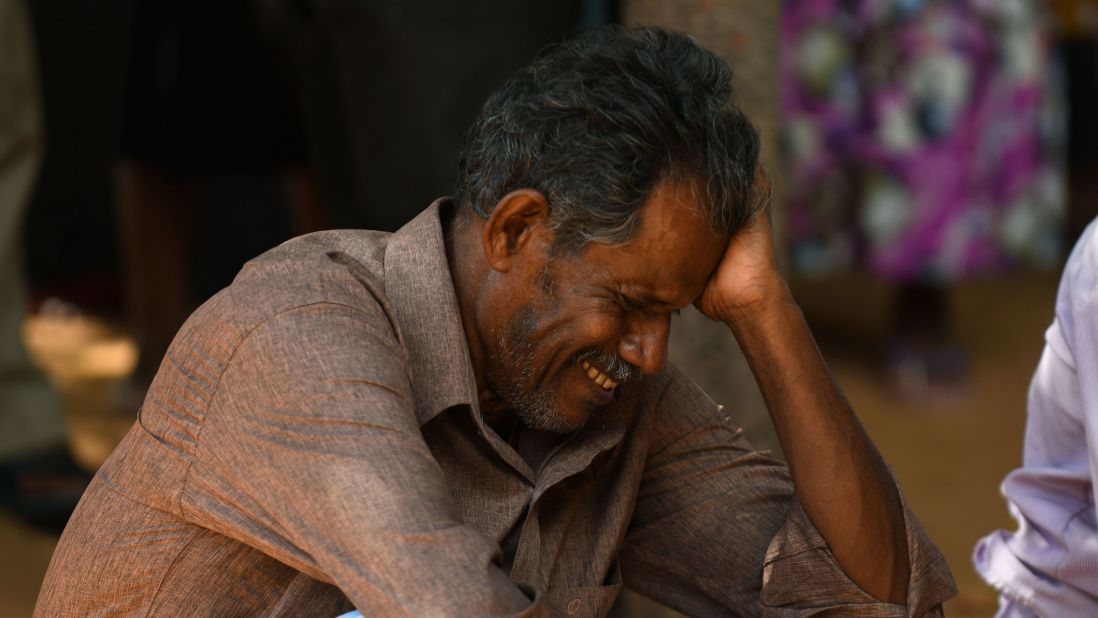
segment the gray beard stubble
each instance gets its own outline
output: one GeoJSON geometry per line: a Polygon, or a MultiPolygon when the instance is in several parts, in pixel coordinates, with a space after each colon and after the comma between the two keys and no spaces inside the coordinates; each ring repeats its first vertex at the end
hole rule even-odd
{"type": "Polygon", "coordinates": [[[577,424],[568,423],[558,406],[557,395],[544,381],[533,388],[525,387],[535,379],[535,344],[532,338],[540,325],[534,310],[528,306],[523,306],[513,316],[505,332],[499,333],[497,339],[497,353],[494,359],[497,367],[508,366],[515,368],[517,373],[497,384],[497,394],[528,428],[555,433],[568,433],[582,428],[583,423],[577,424]]]}

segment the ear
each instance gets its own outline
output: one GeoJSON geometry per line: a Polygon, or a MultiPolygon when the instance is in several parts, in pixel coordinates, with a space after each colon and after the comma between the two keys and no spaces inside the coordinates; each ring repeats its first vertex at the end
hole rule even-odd
{"type": "Polygon", "coordinates": [[[482,243],[485,256],[490,266],[495,270],[501,272],[509,270],[513,265],[513,258],[531,244],[532,239],[538,233],[549,214],[548,201],[541,192],[531,189],[518,189],[507,194],[498,202],[483,228],[482,235],[482,243]]]}

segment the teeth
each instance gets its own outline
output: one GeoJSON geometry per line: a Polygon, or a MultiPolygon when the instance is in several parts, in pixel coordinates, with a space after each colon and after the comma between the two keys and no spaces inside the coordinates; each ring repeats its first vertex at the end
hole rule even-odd
{"type": "Polygon", "coordinates": [[[601,387],[606,390],[613,390],[618,384],[589,363],[588,361],[584,360],[581,365],[587,374],[589,378],[596,382],[601,387]]]}

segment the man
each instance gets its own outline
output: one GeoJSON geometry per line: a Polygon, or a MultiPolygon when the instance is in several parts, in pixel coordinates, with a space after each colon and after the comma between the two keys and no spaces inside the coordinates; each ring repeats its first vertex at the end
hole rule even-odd
{"type": "Polygon", "coordinates": [[[890,475],[834,385],[774,263],[754,129],[732,104],[729,68],[689,38],[655,29],[608,29],[564,45],[517,74],[491,97],[466,138],[455,199],[438,201],[398,233],[326,232],[291,241],[250,263],[230,286],[192,316],[171,346],[134,428],[90,487],[55,553],[37,608],[39,616],[87,614],[326,615],[356,607],[368,615],[604,615],[623,583],[692,615],[808,614],[832,606],[852,615],[935,615],[954,589],[947,567],[900,498],[890,475]],[[751,362],[791,465],[789,469],[745,443],[729,416],[664,361],[670,316],[689,303],[733,329],[751,362]]]}
{"type": "Polygon", "coordinates": [[[1031,383],[1028,398],[1023,466],[1009,473],[1001,488],[1019,528],[1015,533],[997,530],[979,541],[972,556],[978,573],[1000,593],[999,618],[1032,618],[1036,616],[1081,617],[1098,615],[1098,583],[1093,566],[1098,560],[1094,484],[1098,461],[1094,427],[1098,419],[1098,314],[1094,293],[1098,286],[1098,236],[1093,222],[1077,243],[1065,267],[1056,300],[1054,321],[1045,333],[1046,344],[1031,383]]]}

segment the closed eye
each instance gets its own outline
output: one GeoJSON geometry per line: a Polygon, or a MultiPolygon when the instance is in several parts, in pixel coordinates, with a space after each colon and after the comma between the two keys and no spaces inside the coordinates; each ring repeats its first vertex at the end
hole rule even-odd
{"type": "Polygon", "coordinates": [[[618,303],[625,311],[643,311],[648,309],[649,304],[622,294],[616,294],[618,303]]]}
{"type": "MultiPolygon", "coordinates": [[[[652,303],[633,298],[623,294],[616,294],[618,304],[625,310],[633,312],[646,311],[650,310],[654,307],[652,303]]],[[[681,315],[681,310],[674,309],[669,312],[675,315],[681,315]]]]}

